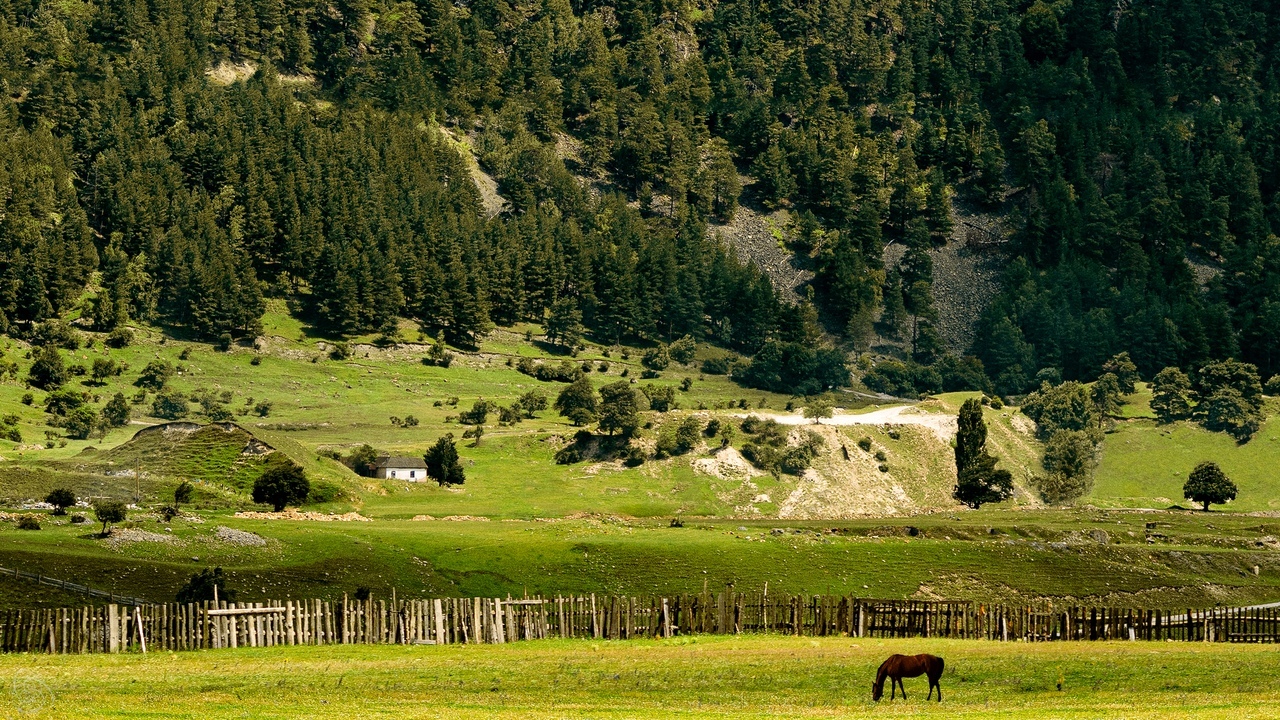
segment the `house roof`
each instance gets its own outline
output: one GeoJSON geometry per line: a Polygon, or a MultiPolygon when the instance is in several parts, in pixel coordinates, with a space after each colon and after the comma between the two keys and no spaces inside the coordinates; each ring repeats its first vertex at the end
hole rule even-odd
{"type": "Polygon", "coordinates": [[[375,467],[379,469],[393,468],[418,469],[425,469],[426,465],[424,461],[421,457],[381,457],[377,459],[375,467]]]}

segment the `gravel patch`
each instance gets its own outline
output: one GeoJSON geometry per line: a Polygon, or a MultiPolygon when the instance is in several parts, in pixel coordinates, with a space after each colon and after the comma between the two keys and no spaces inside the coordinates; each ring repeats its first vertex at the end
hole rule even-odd
{"type": "Polygon", "coordinates": [[[225,543],[238,546],[257,547],[265,546],[268,543],[266,539],[254,533],[237,530],[223,526],[219,526],[214,534],[215,538],[225,543]]]}

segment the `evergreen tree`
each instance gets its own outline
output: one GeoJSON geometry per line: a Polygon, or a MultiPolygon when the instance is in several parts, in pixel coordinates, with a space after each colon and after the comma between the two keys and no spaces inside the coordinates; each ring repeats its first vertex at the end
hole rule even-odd
{"type": "Polygon", "coordinates": [[[997,460],[986,451],[987,430],[981,404],[974,398],[970,398],[962,405],[959,415],[955,450],[957,473],[957,484],[953,493],[956,500],[972,508],[976,509],[985,504],[1003,501],[1012,495],[1012,475],[1006,470],[996,468],[997,460]]]}

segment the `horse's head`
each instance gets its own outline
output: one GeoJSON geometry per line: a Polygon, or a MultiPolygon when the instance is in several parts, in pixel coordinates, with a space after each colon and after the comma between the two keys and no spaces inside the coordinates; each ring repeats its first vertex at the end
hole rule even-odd
{"type": "Polygon", "coordinates": [[[873,681],[872,691],[873,701],[879,702],[882,697],[883,691],[883,681],[873,681]]]}

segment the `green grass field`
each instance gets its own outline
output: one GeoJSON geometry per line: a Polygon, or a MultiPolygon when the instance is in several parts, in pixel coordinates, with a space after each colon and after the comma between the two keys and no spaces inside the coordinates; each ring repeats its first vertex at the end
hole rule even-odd
{"type": "MultiPolygon", "coordinates": [[[[359,587],[417,595],[453,595],[588,592],[639,594],[769,586],[788,592],[1007,600],[1039,598],[1167,607],[1274,600],[1280,595],[1279,524],[1274,517],[1242,515],[1237,511],[1275,511],[1280,500],[1280,479],[1272,471],[1280,420],[1274,416],[1247,445],[1187,424],[1157,426],[1150,416],[1146,388],[1132,397],[1104,445],[1094,491],[1077,510],[1039,508],[1027,482],[1039,468],[1040,448],[1029,421],[1012,407],[986,411],[990,446],[1020,485],[1014,500],[974,512],[952,503],[953,451],[927,428],[871,425],[815,428],[826,440],[812,476],[717,474],[704,468],[718,439],[686,455],[627,468],[617,461],[557,465],[552,456],[577,430],[550,410],[514,426],[500,426],[492,414],[481,443],[459,442],[468,482],[456,488],[360,478],[322,453],[367,443],[394,454],[418,455],[446,431],[460,437],[463,427],[447,419],[481,398],[505,404],[535,387],[553,397],[562,384],[539,382],[506,365],[519,356],[560,362],[540,344],[534,326],[498,330],[447,368],[423,365],[424,344],[389,350],[358,344],[348,360],[329,359],[328,344],[274,302],[261,347],[222,352],[142,328],[134,345],[118,351],[96,344],[68,354],[68,361],[87,365],[103,354],[130,368],[101,386],[72,382],[101,401],[116,392],[137,393],[133,381],[147,361],[161,357],[180,369],[171,384],[179,390],[229,391],[241,426],[303,465],[312,479],[345,487],[344,499],[309,509],[360,512],[373,523],[328,523],[235,519],[234,510],[255,508],[246,493],[258,461],[241,453],[247,434],[208,429],[187,437],[133,434],[151,422],[149,400],[136,405],[136,423],[97,439],[42,446],[48,419],[38,390],[30,407],[20,401],[29,390],[14,381],[0,383],[0,414],[18,414],[24,443],[0,440],[0,507],[16,507],[62,485],[89,496],[141,497],[124,534],[111,542],[94,537],[94,527],[48,518],[38,533],[0,522],[0,566],[26,569],[108,590],[165,601],[200,569],[222,565],[245,600],[342,595],[359,587]],[[1107,511],[1094,508],[1167,508],[1180,503],[1181,482],[1196,461],[1217,460],[1240,485],[1240,498],[1223,513],[1107,511]],[[169,501],[173,487],[184,478],[198,483],[192,518],[165,524],[145,508],[169,501]],[[268,540],[262,548],[229,545],[214,536],[219,525],[254,532],[268,540]],[[421,516],[478,516],[488,521],[413,521],[421,516]],[[394,427],[389,417],[418,416],[418,427],[394,427]],[[265,419],[248,411],[263,399],[273,404],[265,419]],[[685,518],[685,528],[667,527],[676,516],[685,518]]],[[[662,426],[694,413],[730,422],[738,401],[780,413],[794,399],[742,388],[723,376],[701,375],[695,365],[666,370],[655,384],[693,383],[672,413],[649,413],[639,442],[651,444],[662,426]]],[[[574,361],[589,361],[597,384],[640,375],[640,350],[592,346],[574,361]]],[[[85,599],[0,576],[0,605],[71,605],[85,599]]],[[[919,403],[921,413],[954,414],[969,394],[953,392],[919,403]]],[[[875,410],[849,395],[847,412],[875,410]]],[[[25,348],[10,342],[6,356],[20,360],[25,348]]]]}
{"type": "Polygon", "coordinates": [[[992,643],[975,641],[749,637],[691,637],[660,641],[537,641],[498,646],[405,647],[401,646],[289,647],[120,656],[0,656],[0,702],[14,717],[79,718],[561,718],[971,717],[976,718],[1273,718],[1280,714],[1280,654],[1268,647],[1167,643],[992,643]],[[872,703],[869,690],[878,664],[889,654],[929,652],[944,657],[943,703],[926,702],[927,682],[922,678],[904,680],[910,699],[872,703]]]}
{"type": "MultiPolygon", "coordinates": [[[[427,522],[384,520],[362,523],[249,520],[205,512],[200,522],[139,519],[132,530],[150,533],[137,543],[98,539],[95,528],[62,524],[31,533],[0,522],[0,566],[29,569],[92,586],[160,601],[169,601],[190,575],[205,567],[222,566],[244,601],[289,597],[338,597],[364,586],[385,597],[394,589],[402,596],[483,596],[585,592],[646,595],[721,589],[730,584],[742,591],[760,591],[766,582],[777,592],[850,594],[865,597],[965,598],[1019,602],[1041,597],[1095,604],[1179,608],[1266,601],[1280,597],[1280,556],[1263,542],[1280,534],[1280,520],[1219,513],[1027,510],[994,511],[855,521],[691,520],[682,528],[668,528],[665,520],[586,519],[553,521],[427,522]],[[261,547],[236,546],[217,539],[219,525],[256,533],[268,541],[261,547]]],[[[0,605],[80,605],[84,599],[53,596],[33,583],[0,577],[0,605]]]]}

